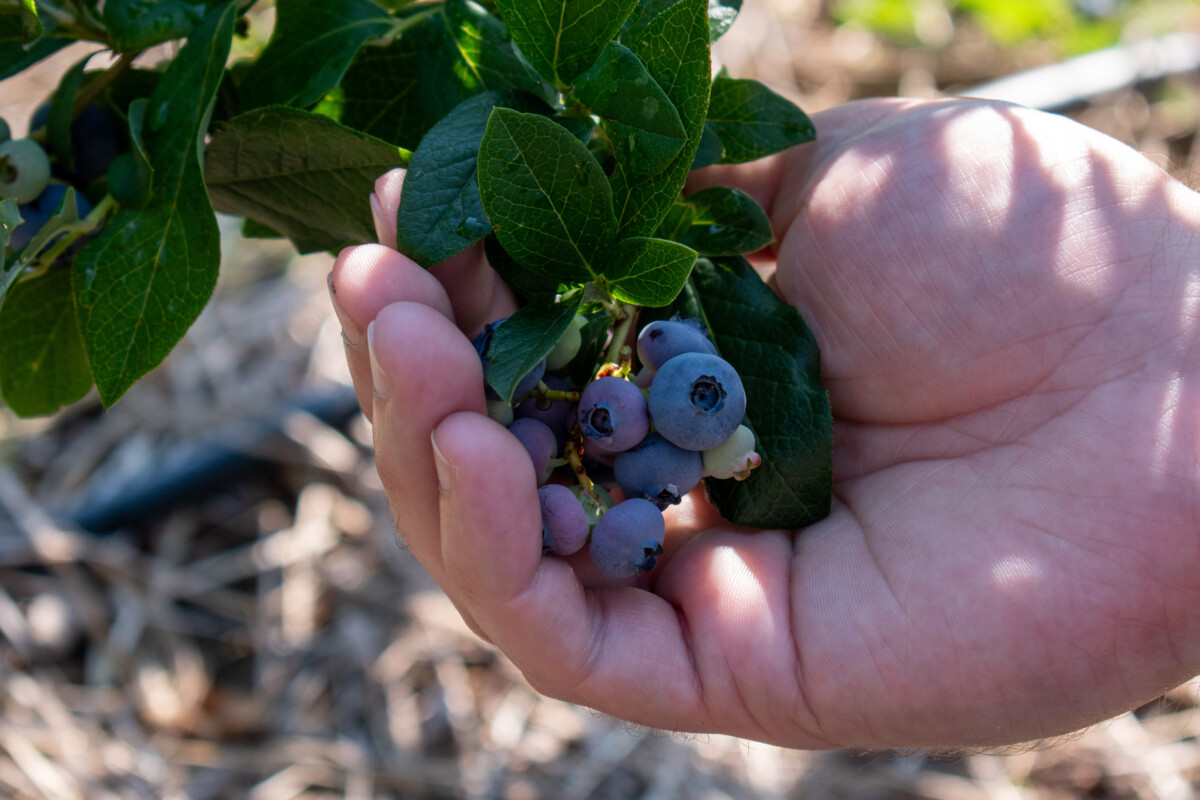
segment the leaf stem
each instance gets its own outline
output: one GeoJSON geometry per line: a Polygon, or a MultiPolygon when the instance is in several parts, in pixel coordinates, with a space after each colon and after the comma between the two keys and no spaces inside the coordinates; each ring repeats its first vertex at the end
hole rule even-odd
{"type": "Polygon", "coordinates": [[[24,271],[20,278],[32,278],[44,274],[63,252],[75,243],[79,238],[92,232],[97,228],[109,211],[115,205],[115,201],[111,195],[106,195],[92,210],[89,214],[78,222],[61,228],[69,234],[62,237],[48,250],[40,255],[35,269],[24,271]]]}
{"type": "Polygon", "coordinates": [[[72,109],[72,120],[76,118],[106,89],[111,85],[131,66],[133,62],[142,52],[125,53],[120,56],[117,62],[94,79],[76,96],[72,109]]]}

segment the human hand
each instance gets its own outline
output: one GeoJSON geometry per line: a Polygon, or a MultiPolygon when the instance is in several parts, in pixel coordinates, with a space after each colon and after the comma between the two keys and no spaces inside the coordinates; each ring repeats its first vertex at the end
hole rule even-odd
{"type": "Polygon", "coordinates": [[[374,424],[378,468],[403,537],[478,634],[499,647],[539,690],[637,723],[672,730],[721,732],[793,747],[909,747],[994,745],[1062,734],[1137,705],[1200,671],[1200,422],[1196,347],[1200,321],[1200,199],[1124,146],[1064,119],[990,102],[863,101],[817,116],[818,142],[754,164],[701,172],[693,182],[741,186],[771,214],[778,243],[763,261],[777,263],[771,282],[802,313],[819,340],[835,417],[835,503],[830,517],[802,531],[749,532],[723,523],[698,493],[668,512],[667,558],[641,587],[598,586],[577,563],[541,556],[534,469],[517,440],[485,416],[480,365],[465,333],[512,310],[512,299],[474,250],[429,273],[382,246],[344,251],[331,277],[360,401],[374,424]]]}

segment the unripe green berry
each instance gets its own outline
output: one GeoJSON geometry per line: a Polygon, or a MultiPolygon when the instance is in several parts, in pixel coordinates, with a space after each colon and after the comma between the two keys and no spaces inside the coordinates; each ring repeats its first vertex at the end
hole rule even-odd
{"type": "Polygon", "coordinates": [[[8,124],[4,119],[0,118],[0,144],[11,139],[11,130],[8,124]]]}
{"type": "Polygon", "coordinates": [[[14,198],[20,203],[29,203],[36,199],[46,187],[50,179],[51,167],[46,153],[38,143],[29,139],[18,139],[0,143],[0,198],[14,198]]]}
{"type": "Polygon", "coordinates": [[[578,353],[582,343],[581,331],[588,321],[586,317],[576,314],[569,326],[554,348],[546,357],[547,370],[556,370],[566,366],[578,353]]]}
{"type": "Polygon", "coordinates": [[[506,428],[514,422],[514,412],[511,405],[501,400],[489,400],[486,401],[487,405],[487,412],[489,417],[506,428]]]}
{"type": "Polygon", "coordinates": [[[751,470],[761,465],[761,457],[755,450],[755,440],[753,432],[744,425],[740,425],[726,441],[717,447],[703,452],[704,475],[719,479],[734,478],[739,481],[749,477],[751,470]]]}

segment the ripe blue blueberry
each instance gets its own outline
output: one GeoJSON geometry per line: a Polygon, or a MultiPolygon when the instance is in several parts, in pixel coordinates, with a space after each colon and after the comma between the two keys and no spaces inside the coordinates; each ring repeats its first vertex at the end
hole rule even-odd
{"type": "Polygon", "coordinates": [[[614,453],[629,449],[642,440],[649,431],[646,400],[641,390],[630,382],[618,377],[609,376],[600,378],[588,385],[582,394],[578,410],[578,420],[585,439],[593,441],[606,451],[614,453]]]}
{"type": "MultiPolygon", "coordinates": [[[[477,335],[472,342],[480,357],[485,377],[491,362],[490,348],[496,331],[508,318],[504,318],[485,325],[484,330],[477,335]]],[[[518,398],[535,388],[544,375],[547,365],[544,359],[520,380],[514,392],[513,398],[518,398]]],[[[501,400],[499,396],[485,380],[485,392],[488,399],[493,400],[501,400]]]]}
{"type": "Polygon", "coordinates": [[[51,214],[40,212],[34,204],[22,204],[19,208],[19,212],[23,220],[22,224],[13,230],[10,237],[9,246],[14,252],[19,251],[26,247],[31,240],[50,218],[51,214]]]}
{"type": "MultiPolygon", "coordinates": [[[[539,420],[547,425],[555,435],[559,452],[564,445],[574,418],[572,402],[554,401],[536,397],[530,397],[518,404],[514,409],[514,415],[516,419],[529,418],[539,420]]],[[[572,388],[567,381],[552,375],[546,375],[544,381],[549,389],[559,391],[567,391],[572,388]]]]}
{"type": "Polygon", "coordinates": [[[703,473],[703,462],[700,452],[681,449],[656,434],[650,434],[634,448],[617,454],[614,465],[615,476],[618,484],[627,497],[642,497],[652,502],[660,509],[664,509],[669,505],[676,504],[701,481],[703,473]]]}
{"type": "Polygon", "coordinates": [[[655,321],[645,326],[640,333],[637,340],[637,354],[645,369],[656,370],[672,358],[683,353],[698,352],[716,355],[716,349],[706,335],[706,330],[695,319],[674,317],[670,320],[655,321]]]}
{"type": "MultiPolygon", "coordinates": [[[[72,121],[69,130],[74,171],[69,173],[60,168],[58,173],[84,186],[106,174],[112,162],[121,151],[122,143],[116,129],[107,113],[99,106],[89,105],[72,121]]],[[[31,131],[46,125],[49,111],[49,103],[45,103],[35,111],[30,123],[31,131]]]]}
{"type": "Polygon", "coordinates": [[[518,439],[529,454],[534,466],[535,473],[539,485],[543,484],[549,477],[552,470],[549,465],[552,458],[557,454],[557,444],[554,434],[546,424],[536,419],[526,418],[515,420],[507,429],[518,439]]]}
{"type": "Polygon", "coordinates": [[[662,554],[665,537],[665,523],[660,510],[652,503],[640,497],[624,501],[609,509],[593,528],[589,550],[592,561],[600,572],[609,577],[632,577],[652,570],[662,554]]]}
{"type": "Polygon", "coordinates": [[[741,380],[732,366],[718,356],[701,353],[685,353],[666,362],[658,371],[648,397],[648,408],[657,432],[670,442],[684,449],[700,451],[715,448],[729,438],[742,422],[746,407],[746,396],[741,380]]]}
{"type": "Polygon", "coordinates": [[[564,486],[556,484],[542,486],[538,491],[539,502],[541,510],[543,554],[570,555],[581,549],[587,539],[589,528],[585,510],[579,500],[571,490],[564,486]]]}

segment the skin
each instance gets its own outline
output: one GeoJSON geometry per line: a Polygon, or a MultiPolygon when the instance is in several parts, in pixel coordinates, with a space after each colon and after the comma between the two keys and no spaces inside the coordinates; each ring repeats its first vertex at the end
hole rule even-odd
{"type": "Polygon", "coordinates": [[[978,747],[1041,739],[1079,729],[1142,703],[1200,672],[1200,207],[1198,196],[1127,147],[1062,118],[991,102],[871,100],[849,104],[815,117],[820,141],[750,165],[705,170],[691,186],[734,185],[754,195],[772,217],[778,245],[756,257],[775,290],[799,309],[819,340],[835,418],[835,499],[830,517],[802,531],[747,532],[723,523],[697,493],[668,513],[668,558],[640,587],[602,585],[578,562],[541,556],[534,468],[517,440],[485,416],[480,366],[468,338],[484,320],[512,312],[512,299],[473,250],[432,274],[382,246],[343,252],[331,278],[359,397],[374,425],[377,463],[402,536],[478,634],[504,652],[538,690],[648,727],[695,732],[720,732],[795,748],[978,747]]]}

